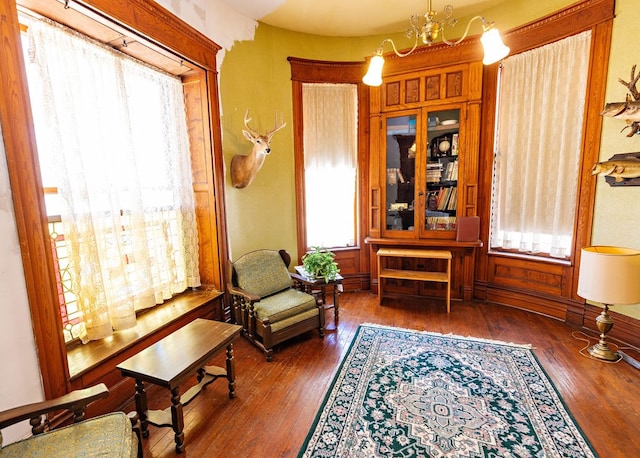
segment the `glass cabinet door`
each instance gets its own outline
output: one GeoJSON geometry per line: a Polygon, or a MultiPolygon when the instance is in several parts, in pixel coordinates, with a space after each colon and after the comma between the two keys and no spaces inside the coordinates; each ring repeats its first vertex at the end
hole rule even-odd
{"type": "Polygon", "coordinates": [[[461,109],[450,109],[449,110],[431,111],[427,113],[426,168],[424,177],[426,193],[425,200],[425,217],[422,223],[421,232],[440,231],[452,231],[456,229],[456,221],[458,197],[458,185],[459,155],[463,153],[461,149],[460,129],[461,109]]]}
{"type": "Polygon", "coordinates": [[[386,117],[386,230],[414,231],[414,211],[416,164],[416,136],[417,114],[408,114],[400,116],[392,116],[386,117]]]}

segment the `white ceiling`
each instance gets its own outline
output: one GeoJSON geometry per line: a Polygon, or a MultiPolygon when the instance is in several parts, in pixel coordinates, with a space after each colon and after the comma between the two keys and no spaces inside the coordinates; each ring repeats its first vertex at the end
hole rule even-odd
{"type": "MultiPolygon", "coordinates": [[[[270,25],[294,31],[327,36],[368,36],[403,31],[409,27],[409,17],[413,14],[423,15],[428,9],[428,0],[220,0],[230,8],[243,15],[270,25]]],[[[441,19],[444,5],[453,4],[455,17],[470,16],[505,0],[434,0],[431,6],[441,19]]]]}

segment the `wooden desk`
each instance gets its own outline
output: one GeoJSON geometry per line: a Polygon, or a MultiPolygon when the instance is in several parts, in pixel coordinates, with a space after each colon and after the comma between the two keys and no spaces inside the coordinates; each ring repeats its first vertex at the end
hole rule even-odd
{"type": "Polygon", "coordinates": [[[319,300],[320,300],[325,309],[334,309],[334,323],[337,328],[339,318],[339,295],[342,291],[342,284],[343,278],[340,274],[336,274],[336,279],[326,282],[324,278],[311,278],[298,273],[290,273],[293,280],[303,286],[303,289],[308,293],[313,295],[319,300]],[[326,302],[326,289],[331,287],[333,295],[333,304],[327,305],[326,302]]]}
{"type": "Polygon", "coordinates": [[[143,438],[149,436],[148,425],[150,423],[158,427],[173,427],[177,453],[184,451],[184,433],[183,406],[187,404],[208,384],[221,377],[227,377],[230,398],[235,398],[235,368],[233,354],[232,341],[240,334],[241,326],[199,318],[195,320],[118,365],[122,375],[134,378],[136,383],[136,409],[140,419],[143,438]],[[151,383],[169,389],[171,393],[171,407],[161,411],[148,411],[147,406],[147,396],[143,382],[151,383]],[[226,347],[226,369],[213,366],[204,366],[215,354],[226,347]],[[180,397],[179,386],[196,372],[198,382],[180,397]]]}
{"type": "Polygon", "coordinates": [[[447,313],[450,313],[450,294],[451,272],[451,263],[452,255],[450,251],[442,250],[410,249],[408,248],[382,248],[377,251],[378,263],[378,297],[380,303],[382,298],[382,278],[386,278],[438,282],[442,282],[447,284],[447,293],[446,297],[447,313]],[[441,272],[393,269],[386,268],[382,259],[386,257],[414,258],[433,259],[445,259],[447,263],[446,271],[441,272]]]}

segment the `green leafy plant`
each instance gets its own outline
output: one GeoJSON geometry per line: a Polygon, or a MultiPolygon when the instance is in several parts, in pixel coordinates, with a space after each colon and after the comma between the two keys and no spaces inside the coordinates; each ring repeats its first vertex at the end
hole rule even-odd
{"type": "Polygon", "coordinates": [[[302,258],[303,266],[308,275],[317,278],[324,278],[326,283],[335,279],[340,270],[337,264],[334,260],[335,254],[329,250],[319,247],[311,247],[312,251],[307,252],[302,258]]]}

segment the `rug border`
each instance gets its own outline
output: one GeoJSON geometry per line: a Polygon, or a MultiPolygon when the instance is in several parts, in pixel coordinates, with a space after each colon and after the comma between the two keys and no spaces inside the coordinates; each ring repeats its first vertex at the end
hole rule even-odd
{"type": "Polygon", "coordinates": [[[566,413],[571,419],[575,427],[580,433],[586,444],[594,455],[597,458],[599,457],[599,455],[593,446],[587,435],[585,433],[572,413],[558,389],[555,383],[541,363],[534,351],[532,349],[531,354],[540,368],[543,373],[546,377],[549,382],[551,387],[564,408],[566,413]]]}
{"type": "Polygon", "coordinates": [[[299,450],[297,457],[301,458],[307,448],[317,426],[320,420],[325,407],[329,399],[334,387],[339,380],[338,376],[341,372],[343,367],[347,362],[347,358],[356,342],[358,336],[362,330],[363,324],[360,324],[356,329],[338,367],[332,376],[332,380],[326,391],[322,401],[319,406],[311,426],[304,441],[299,450]]]}
{"type": "Polygon", "coordinates": [[[468,340],[472,341],[519,348],[523,348],[532,350],[535,348],[530,344],[523,344],[498,340],[477,337],[468,335],[466,336],[450,333],[446,334],[432,331],[411,329],[380,324],[372,323],[363,323],[358,326],[364,326],[390,330],[400,331],[424,334],[431,336],[445,337],[450,338],[468,340]]]}
{"type": "Polygon", "coordinates": [[[548,381],[555,394],[560,401],[566,412],[579,432],[592,453],[597,458],[599,455],[571,412],[560,392],[533,350],[535,348],[530,344],[521,344],[490,339],[458,335],[450,333],[446,334],[430,331],[405,328],[367,322],[358,325],[344,354],[338,367],[332,376],[332,380],[326,391],[322,401],[317,410],[316,414],[303,443],[300,447],[297,457],[301,458],[306,450],[320,420],[325,407],[335,386],[339,379],[338,377],[347,361],[347,357],[350,353],[357,340],[358,335],[367,327],[404,332],[420,333],[432,336],[437,336],[463,340],[489,343],[499,345],[530,350],[531,354],[548,381]]]}

